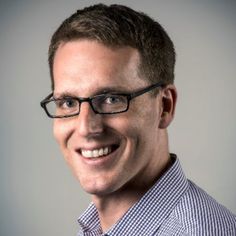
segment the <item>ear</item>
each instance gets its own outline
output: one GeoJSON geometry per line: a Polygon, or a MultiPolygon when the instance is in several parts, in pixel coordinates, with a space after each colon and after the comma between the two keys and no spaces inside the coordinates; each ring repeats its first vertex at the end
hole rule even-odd
{"type": "Polygon", "coordinates": [[[160,97],[161,95],[161,103],[160,105],[162,106],[161,117],[159,125],[159,128],[163,129],[167,128],[173,119],[174,118],[175,110],[177,99],[177,92],[176,87],[172,84],[170,84],[163,88],[160,92],[161,92],[160,97]]]}

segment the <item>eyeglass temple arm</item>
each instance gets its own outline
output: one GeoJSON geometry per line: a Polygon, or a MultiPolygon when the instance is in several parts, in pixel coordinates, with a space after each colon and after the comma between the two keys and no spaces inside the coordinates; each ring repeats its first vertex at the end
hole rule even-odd
{"type": "Polygon", "coordinates": [[[53,96],[53,92],[51,93],[44,99],[40,102],[40,104],[43,108],[44,106],[44,102],[53,96]]]}
{"type": "Polygon", "coordinates": [[[155,84],[154,84],[144,89],[134,92],[130,94],[129,99],[132,99],[145,93],[152,90],[152,89],[164,86],[164,84],[160,82],[155,84]]]}

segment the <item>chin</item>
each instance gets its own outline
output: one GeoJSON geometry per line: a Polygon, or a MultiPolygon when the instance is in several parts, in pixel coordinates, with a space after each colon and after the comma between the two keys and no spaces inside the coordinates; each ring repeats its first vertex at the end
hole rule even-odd
{"type": "Polygon", "coordinates": [[[89,180],[87,179],[80,179],[79,181],[81,186],[84,190],[84,191],[88,193],[88,194],[101,196],[111,194],[111,193],[116,191],[117,188],[115,187],[116,185],[110,180],[108,183],[107,178],[103,180],[99,180],[98,178],[96,179],[89,180]]]}
{"type": "Polygon", "coordinates": [[[81,185],[85,192],[87,192],[89,194],[98,196],[102,196],[107,195],[113,192],[113,188],[110,188],[106,186],[85,186],[81,185]]]}

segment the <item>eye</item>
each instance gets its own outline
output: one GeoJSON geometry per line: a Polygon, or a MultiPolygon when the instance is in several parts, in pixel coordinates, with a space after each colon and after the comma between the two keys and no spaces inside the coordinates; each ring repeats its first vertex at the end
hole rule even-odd
{"type": "Polygon", "coordinates": [[[107,104],[111,105],[119,103],[123,103],[124,102],[123,100],[125,99],[121,99],[124,97],[117,95],[107,95],[104,99],[104,100],[103,102],[107,104]]]}
{"type": "Polygon", "coordinates": [[[72,98],[68,98],[70,97],[56,100],[56,106],[60,109],[69,109],[74,108],[78,106],[78,101],[76,99],[72,98]]]}

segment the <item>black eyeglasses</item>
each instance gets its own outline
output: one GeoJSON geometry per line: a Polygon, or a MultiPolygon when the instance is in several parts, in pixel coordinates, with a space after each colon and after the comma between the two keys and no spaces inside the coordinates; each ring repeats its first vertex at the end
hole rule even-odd
{"type": "Polygon", "coordinates": [[[129,104],[132,99],[156,88],[164,86],[164,83],[157,83],[132,93],[109,93],[101,94],[91,97],[86,98],[78,97],[66,96],[62,98],[53,98],[53,92],[49,95],[40,103],[42,107],[50,118],[65,118],[74,116],[79,115],[81,103],[85,102],[89,103],[94,113],[99,114],[114,114],[126,112],[129,108],[129,104]]]}

